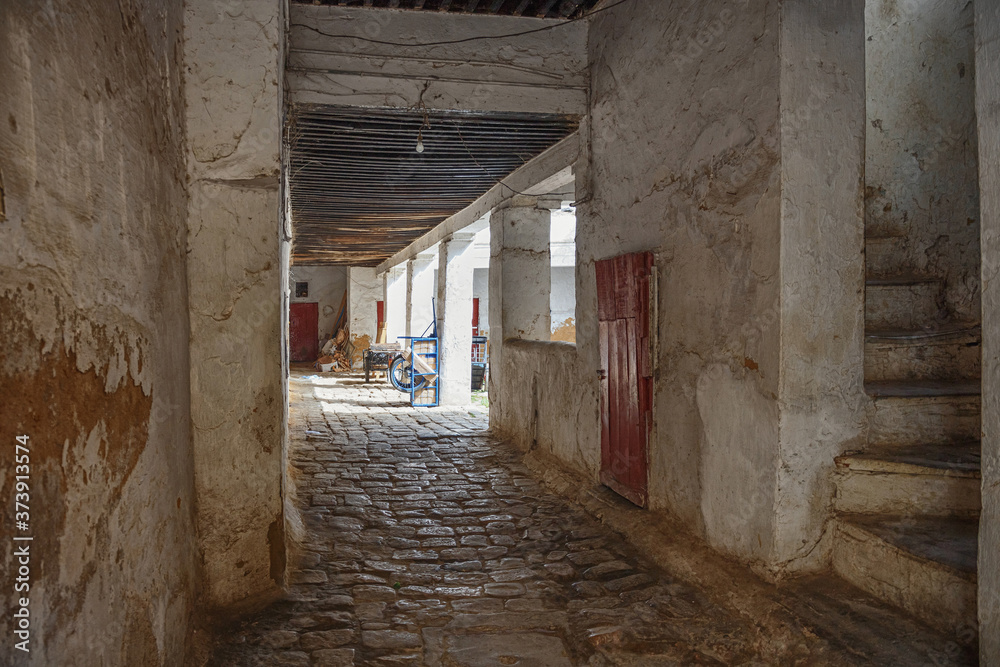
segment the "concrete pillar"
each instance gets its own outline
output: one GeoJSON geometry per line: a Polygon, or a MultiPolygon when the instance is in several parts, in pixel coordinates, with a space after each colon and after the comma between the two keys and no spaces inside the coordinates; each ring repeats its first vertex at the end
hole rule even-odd
{"type": "Polygon", "coordinates": [[[407,273],[405,264],[388,269],[383,275],[383,300],[385,304],[386,342],[391,343],[397,342],[399,337],[406,335],[407,327],[407,273]]]}
{"type": "Polygon", "coordinates": [[[440,387],[441,403],[447,405],[465,405],[470,402],[471,379],[472,311],[474,258],[473,247],[475,234],[466,233],[454,235],[440,244],[437,292],[437,306],[438,328],[440,339],[439,350],[442,373],[440,387]]]}
{"type": "Polygon", "coordinates": [[[184,39],[187,157],[189,204],[187,271],[189,291],[192,442],[198,531],[203,562],[202,578],[204,601],[211,607],[224,607],[277,592],[285,574],[285,538],[282,494],[285,411],[282,339],[282,231],[278,173],[281,167],[281,3],[251,0],[222,15],[213,3],[190,3],[185,6],[184,39]]]}
{"type": "Polygon", "coordinates": [[[377,332],[377,301],[382,297],[382,283],[376,278],[375,268],[349,267],[348,272],[348,318],[351,341],[355,348],[352,358],[352,367],[361,368],[364,350],[368,349],[375,340],[377,332]]]}
{"type": "Polygon", "coordinates": [[[421,336],[431,323],[433,318],[432,311],[432,301],[435,296],[434,271],[436,264],[436,252],[425,252],[407,262],[406,275],[407,300],[406,335],[411,336],[421,336]]]}
{"type": "Polygon", "coordinates": [[[517,196],[492,214],[490,221],[491,237],[489,284],[490,356],[490,423],[503,424],[501,385],[503,376],[503,341],[511,338],[533,340],[549,340],[551,332],[550,301],[551,280],[550,229],[550,210],[538,207],[538,198],[517,196]]]}
{"type": "Polygon", "coordinates": [[[1000,4],[993,2],[975,2],[976,89],[979,149],[982,301],[982,447],[981,470],[982,508],[979,537],[978,586],[980,661],[982,665],[1000,665],[1000,333],[1000,282],[996,278],[1000,273],[1000,4]]]}

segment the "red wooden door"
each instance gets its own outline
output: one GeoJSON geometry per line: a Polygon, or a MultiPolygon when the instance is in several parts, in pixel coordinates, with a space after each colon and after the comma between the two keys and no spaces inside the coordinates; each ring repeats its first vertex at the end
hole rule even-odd
{"type": "Polygon", "coordinates": [[[318,344],[318,303],[290,303],[289,328],[290,355],[291,361],[315,361],[319,355],[318,344]]]}
{"type": "Polygon", "coordinates": [[[601,482],[638,506],[645,507],[648,501],[648,442],[652,421],[652,380],[650,295],[653,258],[651,253],[636,253],[596,262],[601,366],[601,482]]]}

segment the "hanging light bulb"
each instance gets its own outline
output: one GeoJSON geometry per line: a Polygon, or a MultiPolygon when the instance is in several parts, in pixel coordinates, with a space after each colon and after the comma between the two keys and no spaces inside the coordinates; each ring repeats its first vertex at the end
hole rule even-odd
{"type": "Polygon", "coordinates": [[[422,134],[424,129],[429,129],[430,125],[426,110],[424,110],[423,122],[418,131],[418,136],[416,146],[416,153],[423,153],[425,149],[422,139],[422,134]]]}

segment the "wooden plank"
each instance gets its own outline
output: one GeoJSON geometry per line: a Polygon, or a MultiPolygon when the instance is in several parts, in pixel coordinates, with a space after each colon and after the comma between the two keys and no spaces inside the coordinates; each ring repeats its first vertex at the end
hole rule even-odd
{"type": "Polygon", "coordinates": [[[615,304],[616,312],[615,317],[618,319],[623,319],[629,316],[630,309],[628,303],[629,295],[627,291],[627,286],[628,260],[626,256],[616,258],[613,262],[614,284],[614,292],[613,303],[615,304]]]}
{"type": "Polygon", "coordinates": [[[620,448],[620,387],[619,368],[620,352],[618,342],[618,320],[608,321],[609,335],[608,384],[609,388],[609,459],[607,467],[608,471],[617,479],[618,459],[620,448]]]}
{"type": "Polygon", "coordinates": [[[635,487],[644,498],[648,496],[648,465],[649,437],[651,421],[651,411],[646,408],[650,405],[651,391],[651,383],[649,379],[640,377],[638,385],[639,401],[639,432],[638,436],[639,446],[639,468],[641,472],[634,481],[635,487]]]}
{"type": "Polygon", "coordinates": [[[618,444],[616,448],[616,479],[627,484],[630,464],[630,442],[631,438],[628,406],[629,402],[629,371],[627,331],[624,320],[616,320],[616,333],[618,352],[618,379],[619,383],[617,412],[618,418],[618,444]]]}
{"type": "Polygon", "coordinates": [[[637,279],[637,273],[639,262],[639,258],[634,254],[628,256],[628,261],[625,276],[626,283],[624,287],[627,294],[627,312],[626,317],[631,318],[636,318],[640,309],[639,300],[639,287],[637,279]]]}
{"type": "Polygon", "coordinates": [[[348,292],[345,290],[343,294],[342,301],[339,309],[338,310],[338,315],[331,332],[331,338],[335,338],[340,329],[346,324],[346,309],[348,292]]]}
{"type": "Polygon", "coordinates": [[[626,480],[630,488],[638,489],[641,477],[645,476],[645,471],[642,467],[643,463],[641,459],[643,454],[640,441],[640,418],[638,386],[637,360],[638,356],[636,335],[635,318],[628,318],[624,323],[627,342],[626,356],[628,367],[627,383],[626,408],[627,431],[626,438],[628,470],[626,480]]]}
{"type": "Polygon", "coordinates": [[[637,290],[637,315],[634,321],[635,325],[636,345],[635,351],[637,364],[637,376],[641,378],[650,377],[650,362],[648,352],[648,276],[643,274],[644,269],[640,267],[636,276],[637,290]]]}
{"type": "Polygon", "coordinates": [[[600,368],[605,372],[600,381],[601,403],[601,463],[602,469],[608,468],[611,457],[610,427],[609,414],[610,409],[608,372],[609,364],[609,324],[605,322],[599,322],[600,368]]]}
{"type": "Polygon", "coordinates": [[[616,314],[614,280],[614,260],[601,260],[594,263],[595,267],[598,298],[598,316],[600,321],[608,321],[616,318],[616,314]]]}

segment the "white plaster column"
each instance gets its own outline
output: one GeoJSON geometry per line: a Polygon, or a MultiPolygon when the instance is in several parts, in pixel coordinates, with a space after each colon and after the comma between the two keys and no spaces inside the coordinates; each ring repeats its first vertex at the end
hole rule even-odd
{"type": "Polygon", "coordinates": [[[218,609],[277,592],[285,574],[285,523],[282,498],[286,420],[282,339],[282,235],[279,175],[281,161],[282,4],[265,0],[247,0],[235,11],[222,14],[212,2],[185,4],[184,40],[187,158],[189,205],[187,270],[189,291],[192,442],[197,521],[203,565],[201,576],[205,604],[218,609]],[[234,135],[234,122],[243,129],[234,135]]]}
{"type": "Polygon", "coordinates": [[[377,301],[382,297],[382,283],[378,279],[374,268],[350,267],[347,272],[348,282],[348,317],[351,341],[355,348],[352,358],[352,367],[359,368],[362,362],[364,350],[368,349],[375,340],[377,332],[377,301]]]}
{"type": "Polygon", "coordinates": [[[498,210],[491,225],[491,277],[494,272],[494,254],[498,262],[497,273],[502,285],[503,293],[500,302],[504,337],[531,340],[549,340],[551,331],[550,301],[551,283],[550,228],[551,210],[532,198],[524,202],[518,196],[511,206],[498,210]]]}
{"type": "Polygon", "coordinates": [[[398,342],[398,337],[406,335],[407,325],[407,273],[405,264],[388,269],[383,275],[383,300],[385,305],[386,343],[393,343],[398,342]]]}
{"type": "Polygon", "coordinates": [[[437,310],[441,372],[440,390],[441,403],[447,405],[465,405],[470,402],[471,390],[471,362],[474,258],[473,246],[475,234],[463,233],[454,235],[440,244],[437,292],[437,310]]]}
{"type": "Polygon", "coordinates": [[[407,262],[406,271],[407,306],[406,329],[406,336],[421,336],[431,323],[433,318],[432,311],[432,301],[435,296],[434,271],[436,267],[436,252],[424,252],[407,262]]]}
{"type": "Polygon", "coordinates": [[[982,302],[982,437],[981,470],[982,508],[980,523],[978,558],[978,590],[980,661],[982,665],[1000,665],[1000,333],[1000,254],[1000,4],[993,2],[975,2],[976,88],[979,148],[982,302]]]}
{"type": "Polygon", "coordinates": [[[490,396],[490,423],[503,430],[504,426],[503,390],[514,390],[503,385],[503,341],[507,339],[549,340],[551,335],[550,298],[551,283],[550,224],[551,212],[546,208],[539,208],[537,198],[517,196],[492,213],[490,221],[491,237],[489,284],[490,396]]]}
{"type": "MultiPolygon", "coordinates": [[[[866,109],[865,94],[865,25],[863,0],[830,0],[820,4],[807,0],[790,0],[782,4],[780,116],[781,166],[780,303],[766,305],[778,310],[781,330],[778,458],[771,459],[776,479],[771,568],[782,573],[825,567],[829,542],[818,544],[828,532],[826,508],[815,501],[834,495],[828,472],[836,456],[863,438],[864,409],[867,401],[863,388],[864,348],[864,231],[863,198],[866,109]]],[[[772,362],[763,355],[760,369],[772,362]]]]}

